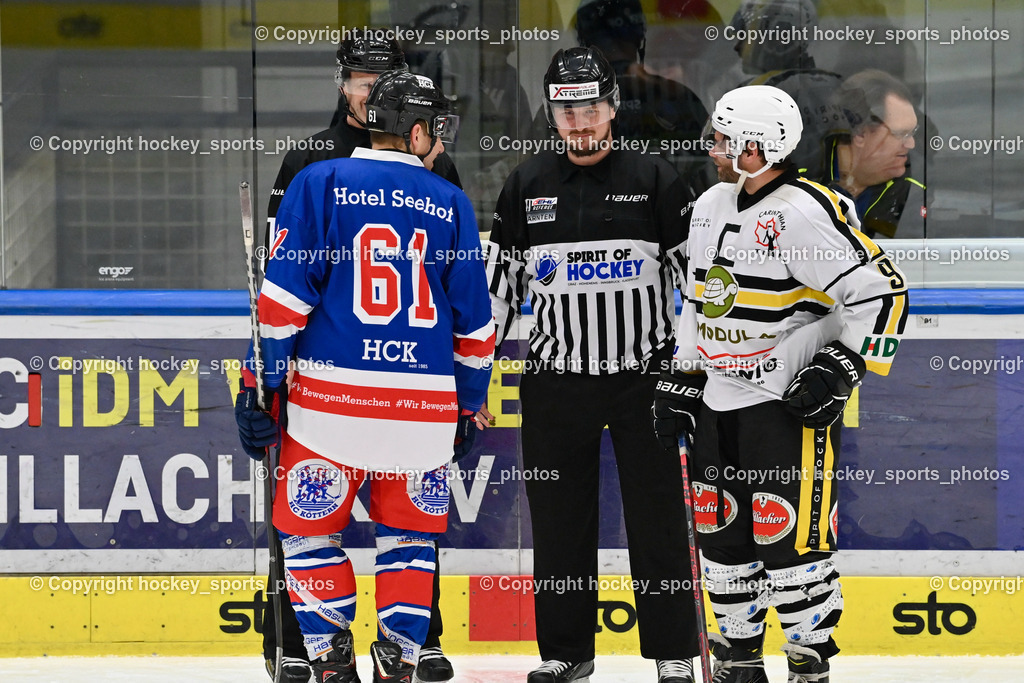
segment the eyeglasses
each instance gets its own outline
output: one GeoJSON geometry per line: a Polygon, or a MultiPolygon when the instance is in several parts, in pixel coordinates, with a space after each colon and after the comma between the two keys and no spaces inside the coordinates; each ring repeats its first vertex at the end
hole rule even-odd
{"type": "Polygon", "coordinates": [[[909,130],[894,130],[883,120],[876,117],[872,117],[888,130],[889,134],[900,142],[905,143],[909,140],[913,139],[919,129],[919,125],[909,130]]]}

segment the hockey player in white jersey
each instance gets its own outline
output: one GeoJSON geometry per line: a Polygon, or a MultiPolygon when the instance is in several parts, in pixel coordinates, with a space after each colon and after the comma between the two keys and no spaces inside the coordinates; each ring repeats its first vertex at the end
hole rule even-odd
{"type": "MultiPolygon", "coordinates": [[[[427,77],[392,70],[378,78],[366,101],[372,149],[357,148],[350,157],[311,164],[290,183],[277,214],[277,235],[258,302],[266,385],[277,394],[291,363],[296,366],[289,387],[272,521],[282,537],[286,581],[316,679],[320,683],[358,683],[350,626],[355,617],[356,589],[353,568],[341,545],[341,531],[348,523],[357,488],[369,478],[371,489],[370,518],[377,524],[376,592],[378,641],[370,647],[375,682],[410,683],[429,623],[437,536],[446,529],[449,500],[448,461],[466,448],[476,431],[474,417],[485,399],[495,338],[474,210],[462,190],[424,168],[423,160],[443,149],[440,141],[453,138],[459,120],[448,113],[448,101],[427,77]]],[[[277,430],[269,415],[252,409],[251,389],[244,388],[237,407],[243,445],[250,454],[277,441],[277,430]]]]}
{"type": "Polygon", "coordinates": [[[800,176],[786,158],[798,144],[802,127],[799,109],[786,93],[770,86],[750,86],[730,91],[717,103],[711,122],[714,133],[712,155],[723,181],[702,195],[693,209],[687,248],[687,280],[674,369],[660,378],[653,409],[655,429],[667,449],[685,432],[692,446],[697,522],[708,587],[720,634],[711,634],[716,683],[760,683],[767,681],[762,660],[766,612],[775,606],[786,640],[790,683],[828,683],[830,658],[840,651],[831,635],[844,605],[832,554],[836,551],[837,501],[832,476],[840,451],[840,431],[845,403],[868,370],[887,375],[908,315],[905,278],[882,250],[862,234],[851,202],[800,176]]]}

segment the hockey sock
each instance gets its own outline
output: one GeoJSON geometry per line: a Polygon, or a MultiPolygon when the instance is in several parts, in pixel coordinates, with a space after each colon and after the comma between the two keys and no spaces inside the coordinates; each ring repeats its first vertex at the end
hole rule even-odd
{"type": "Polygon", "coordinates": [[[831,558],[786,568],[767,570],[774,589],[770,603],[776,608],[785,636],[789,642],[815,649],[825,659],[839,652],[831,636],[844,608],[838,573],[831,558]]]}
{"type": "Polygon", "coordinates": [[[304,637],[305,646],[311,661],[332,650],[332,638],[338,632],[348,628],[355,617],[356,591],[354,572],[347,556],[341,546],[341,533],[322,536],[296,536],[280,533],[284,555],[285,577],[292,605],[304,637]]]}
{"type": "Polygon", "coordinates": [[[716,563],[705,558],[704,571],[711,603],[721,633],[733,647],[759,650],[764,637],[764,623],[769,603],[768,579],[761,561],[739,565],[729,565],[716,563]]]}
{"type": "Polygon", "coordinates": [[[430,621],[434,573],[436,569],[436,552],[434,542],[439,534],[435,533],[407,531],[376,524],[376,599],[378,618],[378,636],[380,640],[390,640],[402,647],[402,660],[415,665],[418,659],[419,650],[426,638],[430,621]]]}

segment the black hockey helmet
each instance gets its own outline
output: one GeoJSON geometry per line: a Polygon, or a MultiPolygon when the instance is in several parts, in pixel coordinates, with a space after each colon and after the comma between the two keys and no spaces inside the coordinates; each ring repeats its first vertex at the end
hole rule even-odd
{"type": "MultiPolygon", "coordinates": [[[[549,123],[555,127],[564,128],[576,127],[572,117],[577,116],[585,109],[593,111],[614,112],[619,106],[619,93],[614,70],[599,49],[595,47],[574,47],[558,51],[554,56],[544,77],[544,89],[545,109],[549,123]],[[611,105],[605,109],[596,106],[605,102],[611,105]]],[[[589,120],[588,125],[603,123],[612,117],[606,112],[601,120],[589,120]]]]}
{"type": "Polygon", "coordinates": [[[432,137],[440,138],[444,142],[454,142],[459,127],[459,116],[450,113],[451,103],[429,77],[402,71],[391,71],[380,76],[372,88],[366,101],[367,115],[366,128],[371,131],[383,132],[401,136],[409,143],[409,134],[418,119],[428,122],[428,131],[432,137]]]}
{"type": "Polygon", "coordinates": [[[817,10],[812,0],[745,0],[733,16],[730,26],[736,31],[767,32],[763,35],[787,35],[790,39],[759,40],[751,39],[737,42],[733,49],[741,56],[744,73],[759,74],[777,70],[813,67],[813,59],[808,55],[809,41],[807,34],[818,22],[817,10]]]}
{"type": "Polygon", "coordinates": [[[640,0],[582,0],[576,12],[575,25],[578,41],[583,47],[600,46],[616,43],[625,43],[633,46],[641,63],[644,61],[646,36],[646,20],[640,0]]]}
{"type": "Polygon", "coordinates": [[[336,55],[336,59],[339,73],[343,70],[371,73],[383,73],[389,71],[407,69],[404,52],[395,38],[389,37],[383,31],[360,31],[354,28],[349,37],[342,41],[336,55]]]}

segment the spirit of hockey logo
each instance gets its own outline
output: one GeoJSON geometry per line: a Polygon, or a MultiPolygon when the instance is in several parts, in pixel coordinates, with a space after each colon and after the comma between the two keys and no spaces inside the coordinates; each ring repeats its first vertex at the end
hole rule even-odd
{"type": "Polygon", "coordinates": [[[448,465],[444,465],[427,473],[422,478],[422,487],[409,493],[411,502],[419,509],[429,515],[438,516],[447,514],[449,506],[449,500],[448,465]]]}
{"type": "Polygon", "coordinates": [[[308,460],[298,463],[291,471],[288,483],[288,503],[291,510],[298,517],[309,520],[322,519],[337,510],[344,501],[348,483],[341,476],[339,470],[328,462],[323,460],[308,460]]]}

